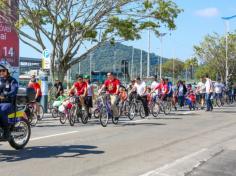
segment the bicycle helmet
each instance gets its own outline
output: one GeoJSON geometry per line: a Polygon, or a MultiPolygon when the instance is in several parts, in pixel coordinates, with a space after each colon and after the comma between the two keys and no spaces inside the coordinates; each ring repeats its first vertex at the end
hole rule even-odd
{"type": "Polygon", "coordinates": [[[8,73],[12,73],[12,68],[10,64],[5,60],[1,60],[0,63],[0,69],[8,70],[8,73]]]}

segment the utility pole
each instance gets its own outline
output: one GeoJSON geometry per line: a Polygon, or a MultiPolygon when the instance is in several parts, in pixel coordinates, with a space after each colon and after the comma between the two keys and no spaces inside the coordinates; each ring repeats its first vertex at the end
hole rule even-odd
{"type": "Polygon", "coordinates": [[[134,55],[134,47],[132,47],[132,54],[131,67],[131,81],[133,78],[133,69],[134,55]]]}
{"type": "Polygon", "coordinates": [[[142,80],[142,49],[141,51],[140,64],[140,77],[142,80]]]}

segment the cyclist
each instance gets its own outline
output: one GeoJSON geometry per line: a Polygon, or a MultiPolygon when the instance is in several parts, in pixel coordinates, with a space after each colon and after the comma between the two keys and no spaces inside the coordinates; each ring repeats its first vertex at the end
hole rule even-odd
{"type": "Polygon", "coordinates": [[[90,81],[90,76],[88,75],[84,75],[84,79],[87,84],[87,96],[85,98],[85,104],[89,109],[88,117],[91,118],[92,115],[91,110],[92,106],[93,108],[93,102],[94,92],[94,88],[90,81]]]}
{"type": "Polygon", "coordinates": [[[37,76],[33,75],[32,74],[31,79],[28,85],[29,88],[33,88],[34,89],[36,93],[35,98],[35,104],[37,116],[37,118],[40,118],[40,114],[39,116],[40,110],[39,103],[40,103],[42,95],[41,89],[39,83],[37,83],[36,78],[36,77],[37,76]]]}
{"type": "MultiPolygon", "coordinates": [[[[74,92],[75,94],[75,95],[79,97],[79,100],[82,106],[82,108],[83,110],[85,106],[84,101],[87,94],[87,87],[88,87],[87,83],[83,80],[83,76],[82,75],[78,75],[77,78],[77,80],[73,85],[69,92],[69,93],[71,96],[74,92]]],[[[86,108],[87,113],[88,112],[88,108],[86,108]]]]}
{"type": "Polygon", "coordinates": [[[146,89],[146,84],[143,80],[142,82],[139,76],[136,80],[136,82],[132,91],[132,92],[135,91],[136,91],[138,96],[137,95],[137,99],[141,101],[144,108],[145,114],[145,116],[148,116],[149,115],[149,111],[147,98],[146,89]]]}
{"type": "Polygon", "coordinates": [[[3,135],[3,139],[8,140],[10,136],[9,135],[10,128],[8,120],[8,114],[9,114],[15,111],[15,107],[16,97],[18,89],[18,82],[14,78],[10,76],[11,68],[11,67],[6,61],[0,63],[0,125],[2,128],[4,132],[3,135]]]}
{"type": "Polygon", "coordinates": [[[117,106],[116,106],[118,98],[120,83],[120,81],[116,78],[114,76],[110,71],[108,74],[107,72],[107,81],[106,79],[104,83],[98,92],[100,94],[103,89],[105,88],[107,89],[107,93],[111,94],[110,95],[111,103],[111,108],[113,112],[113,116],[116,118],[118,118],[119,115],[117,106]]]}

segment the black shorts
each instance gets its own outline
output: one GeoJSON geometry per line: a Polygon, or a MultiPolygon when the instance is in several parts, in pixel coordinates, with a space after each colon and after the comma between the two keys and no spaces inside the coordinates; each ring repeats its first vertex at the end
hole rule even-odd
{"type": "Polygon", "coordinates": [[[93,106],[93,101],[92,96],[86,96],[84,102],[87,107],[92,108],[93,106]]]}
{"type": "Polygon", "coordinates": [[[36,98],[36,102],[40,103],[41,99],[41,96],[39,96],[36,98]]]}

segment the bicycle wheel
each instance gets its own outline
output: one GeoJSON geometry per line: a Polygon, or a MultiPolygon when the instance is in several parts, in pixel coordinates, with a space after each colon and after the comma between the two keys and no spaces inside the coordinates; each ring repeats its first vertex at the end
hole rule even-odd
{"type": "Polygon", "coordinates": [[[38,116],[39,114],[39,119],[37,120],[42,120],[44,116],[44,109],[42,105],[40,103],[39,108],[39,112],[38,116]]]}
{"type": "Polygon", "coordinates": [[[93,114],[94,114],[95,119],[96,118],[100,118],[99,117],[100,110],[99,109],[95,109],[93,114]]]}
{"type": "Polygon", "coordinates": [[[129,108],[129,113],[128,118],[131,120],[133,120],[136,115],[136,105],[133,103],[132,103],[129,108]]]}
{"type": "Polygon", "coordinates": [[[163,105],[165,106],[164,110],[165,108],[164,113],[166,115],[170,114],[172,106],[171,107],[171,102],[167,102],[163,105]]]}
{"type": "Polygon", "coordinates": [[[154,117],[158,117],[158,116],[160,112],[160,107],[158,103],[154,103],[152,106],[151,112],[154,117]]]}
{"type": "Polygon", "coordinates": [[[65,124],[67,118],[65,113],[59,113],[60,119],[59,119],[61,124],[65,124]]]}
{"type": "Polygon", "coordinates": [[[108,113],[105,107],[103,107],[100,111],[99,116],[100,122],[103,127],[106,127],[108,123],[109,117],[108,113]]]}
{"type": "Polygon", "coordinates": [[[120,117],[112,117],[112,121],[114,125],[115,123],[115,125],[118,124],[119,118],[120,117]]]}
{"type": "Polygon", "coordinates": [[[53,118],[57,118],[59,116],[58,113],[59,113],[57,108],[53,108],[51,111],[52,116],[53,118]]]}
{"type": "Polygon", "coordinates": [[[76,117],[75,112],[75,108],[73,108],[69,111],[68,116],[69,114],[69,120],[70,126],[74,126],[76,117]]]}
{"type": "Polygon", "coordinates": [[[145,114],[144,108],[142,104],[140,106],[139,113],[141,118],[145,118],[146,117],[145,114]]]}
{"type": "Polygon", "coordinates": [[[82,113],[81,120],[83,124],[87,124],[88,120],[88,113],[84,110],[82,110],[82,113]]]}

